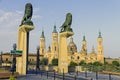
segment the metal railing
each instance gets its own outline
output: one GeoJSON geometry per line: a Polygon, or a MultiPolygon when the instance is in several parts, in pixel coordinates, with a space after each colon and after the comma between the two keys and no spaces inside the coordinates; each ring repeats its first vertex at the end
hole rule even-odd
{"type": "Polygon", "coordinates": [[[92,80],[89,78],[87,78],[74,75],[65,74],[64,72],[61,74],[58,73],[54,71],[41,71],[43,70],[39,71],[35,72],[35,71],[31,73],[34,74],[38,74],[42,76],[40,77],[45,76],[46,76],[47,79],[52,78],[54,79],[52,80],[58,80],[56,79],[65,80],[92,80]]]}

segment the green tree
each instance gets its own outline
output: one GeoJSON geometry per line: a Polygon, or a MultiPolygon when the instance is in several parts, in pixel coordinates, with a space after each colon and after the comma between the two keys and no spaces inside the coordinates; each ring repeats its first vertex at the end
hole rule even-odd
{"type": "Polygon", "coordinates": [[[117,66],[119,66],[119,62],[117,61],[112,61],[112,65],[117,66]]]}
{"type": "Polygon", "coordinates": [[[70,63],[70,66],[77,66],[77,63],[73,62],[72,60],[70,63]]]}
{"type": "Polygon", "coordinates": [[[78,64],[81,65],[86,65],[85,61],[83,60],[78,64]]]}
{"type": "Polygon", "coordinates": [[[98,62],[94,62],[92,68],[93,66],[92,71],[95,72],[102,71],[104,67],[103,64],[97,61],[98,62]]]}
{"type": "Polygon", "coordinates": [[[93,63],[91,62],[86,65],[86,66],[88,69],[88,71],[93,71],[92,67],[93,69],[93,63]]]}
{"type": "Polygon", "coordinates": [[[58,66],[58,59],[56,58],[55,57],[52,61],[52,65],[54,66],[58,66]]]}
{"type": "Polygon", "coordinates": [[[109,63],[108,62],[104,62],[104,65],[108,65],[109,63]]]}
{"type": "Polygon", "coordinates": [[[42,58],[44,59],[40,61],[40,65],[48,65],[48,59],[46,58],[42,58]]]}
{"type": "Polygon", "coordinates": [[[102,66],[103,64],[99,62],[94,62],[93,65],[96,66],[102,66]]]}
{"type": "Polygon", "coordinates": [[[90,66],[94,64],[93,63],[91,62],[86,65],[90,66]]]}

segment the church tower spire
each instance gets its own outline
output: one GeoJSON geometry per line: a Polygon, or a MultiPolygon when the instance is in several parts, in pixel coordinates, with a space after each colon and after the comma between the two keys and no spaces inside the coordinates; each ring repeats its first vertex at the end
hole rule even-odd
{"type": "Polygon", "coordinates": [[[85,34],[83,37],[83,41],[87,41],[85,39],[85,34]]]}
{"type": "Polygon", "coordinates": [[[42,31],[41,38],[45,38],[43,29],[42,31]]]}
{"type": "Polygon", "coordinates": [[[53,33],[57,33],[56,26],[55,24],[54,26],[53,33]]]}
{"type": "Polygon", "coordinates": [[[98,38],[102,38],[101,33],[99,30],[99,34],[98,38]]]}
{"type": "Polygon", "coordinates": [[[103,44],[103,40],[101,34],[101,32],[99,32],[98,41],[98,46],[97,51],[98,49],[97,59],[99,62],[104,63],[104,57],[103,44]]]}
{"type": "Polygon", "coordinates": [[[53,29],[52,36],[52,54],[53,52],[55,56],[53,57],[58,58],[58,46],[59,48],[58,43],[58,33],[56,29],[56,25],[55,24],[53,29]]]}
{"type": "Polygon", "coordinates": [[[40,39],[40,55],[43,55],[45,52],[46,48],[45,44],[45,40],[44,31],[42,29],[42,33],[40,39]]]}
{"type": "Polygon", "coordinates": [[[85,34],[83,37],[82,46],[82,51],[86,52],[84,53],[87,54],[87,43],[85,38],[85,34]]]}

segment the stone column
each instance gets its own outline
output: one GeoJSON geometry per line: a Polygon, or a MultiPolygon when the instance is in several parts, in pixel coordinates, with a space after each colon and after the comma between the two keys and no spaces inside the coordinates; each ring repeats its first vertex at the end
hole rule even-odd
{"type": "Polygon", "coordinates": [[[19,74],[26,75],[27,71],[28,57],[29,43],[29,31],[33,30],[34,28],[34,26],[28,25],[21,25],[18,30],[18,50],[22,50],[22,52],[23,52],[21,57],[17,57],[17,63],[16,68],[16,72],[19,72],[19,74]]]}
{"type": "Polygon", "coordinates": [[[59,73],[63,73],[63,69],[64,71],[64,73],[68,73],[68,58],[67,45],[67,39],[68,37],[73,35],[75,33],[67,31],[65,32],[61,32],[59,36],[59,49],[58,62],[58,71],[59,73]]]}

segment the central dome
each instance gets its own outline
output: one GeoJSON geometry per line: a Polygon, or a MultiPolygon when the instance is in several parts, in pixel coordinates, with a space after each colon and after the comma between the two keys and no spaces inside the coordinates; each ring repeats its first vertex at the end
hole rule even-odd
{"type": "Polygon", "coordinates": [[[73,38],[71,36],[70,41],[67,47],[68,49],[68,53],[75,54],[73,53],[77,52],[77,47],[75,43],[73,42],[73,38]]]}

